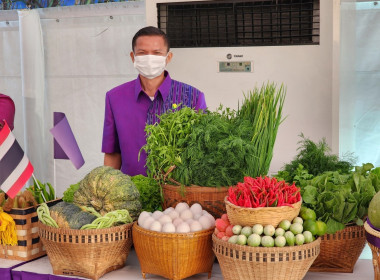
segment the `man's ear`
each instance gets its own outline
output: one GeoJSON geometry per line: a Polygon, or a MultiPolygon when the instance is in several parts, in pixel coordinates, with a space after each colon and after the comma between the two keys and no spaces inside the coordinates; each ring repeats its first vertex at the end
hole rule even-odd
{"type": "Polygon", "coordinates": [[[131,50],[130,55],[131,59],[134,64],[134,54],[131,50]]]}
{"type": "Polygon", "coordinates": [[[168,52],[168,54],[166,60],[166,64],[168,64],[171,60],[173,56],[173,53],[172,52],[168,52]]]}

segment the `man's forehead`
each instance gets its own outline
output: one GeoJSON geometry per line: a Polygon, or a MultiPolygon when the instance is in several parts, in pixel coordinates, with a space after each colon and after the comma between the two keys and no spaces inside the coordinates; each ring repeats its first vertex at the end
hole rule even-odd
{"type": "Polygon", "coordinates": [[[165,46],[165,41],[162,36],[155,35],[145,36],[145,35],[137,38],[136,42],[136,46],[141,45],[150,44],[154,43],[153,44],[165,46]]]}

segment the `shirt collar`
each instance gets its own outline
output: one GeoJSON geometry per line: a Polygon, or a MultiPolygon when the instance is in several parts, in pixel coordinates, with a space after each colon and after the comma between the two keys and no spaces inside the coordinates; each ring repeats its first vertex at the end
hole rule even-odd
{"type": "MultiPolygon", "coordinates": [[[[165,101],[169,94],[171,86],[171,82],[172,80],[168,72],[168,71],[165,70],[164,73],[165,78],[163,82],[159,87],[158,90],[158,94],[161,94],[163,101],[164,99],[165,101]]],[[[135,96],[137,102],[139,95],[144,92],[142,88],[140,78],[138,77],[135,81],[135,96]]]]}

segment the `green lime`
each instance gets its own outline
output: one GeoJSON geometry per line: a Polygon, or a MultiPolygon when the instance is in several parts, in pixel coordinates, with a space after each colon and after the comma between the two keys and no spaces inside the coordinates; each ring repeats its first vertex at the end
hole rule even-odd
{"type": "Polygon", "coordinates": [[[322,221],[316,221],[317,230],[316,234],[319,236],[321,236],[325,234],[326,234],[327,230],[327,225],[322,221]]]}
{"type": "Polygon", "coordinates": [[[311,219],[309,220],[314,220],[315,222],[316,218],[316,214],[314,210],[308,208],[302,212],[301,215],[302,219],[306,220],[311,219]]]}
{"type": "Polygon", "coordinates": [[[316,235],[318,230],[316,221],[310,219],[306,219],[308,220],[305,220],[303,226],[305,231],[309,231],[313,234],[311,235],[316,235]]]}
{"type": "Polygon", "coordinates": [[[305,206],[301,206],[300,212],[299,215],[301,216],[304,211],[305,213],[305,210],[309,209],[305,206]]]}

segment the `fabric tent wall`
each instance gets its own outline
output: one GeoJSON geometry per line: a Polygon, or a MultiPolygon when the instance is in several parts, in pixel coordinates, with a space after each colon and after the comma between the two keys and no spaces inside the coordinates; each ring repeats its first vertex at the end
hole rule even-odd
{"type": "Polygon", "coordinates": [[[352,1],[345,1],[342,3],[341,58],[341,70],[340,113],[340,149],[342,153],[349,152],[353,152],[357,157],[357,164],[361,164],[367,162],[371,162],[376,166],[380,166],[380,57],[379,53],[380,39],[380,7],[374,1],[356,3],[352,1]]]}
{"type": "Polygon", "coordinates": [[[78,182],[87,173],[95,167],[103,164],[103,155],[101,149],[105,93],[113,87],[135,78],[137,74],[130,61],[131,41],[136,31],[145,25],[145,2],[122,2],[114,3],[30,10],[17,12],[0,13],[0,59],[5,62],[0,64],[0,92],[11,96],[16,104],[16,119],[14,133],[35,167],[35,176],[42,181],[53,183],[55,171],[57,193],[59,197],[70,184],[78,182]],[[64,112],[70,124],[86,162],[84,166],[77,171],[69,160],[53,160],[53,138],[49,131],[53,124],[53,115],[55,111],[64,112]]]}

